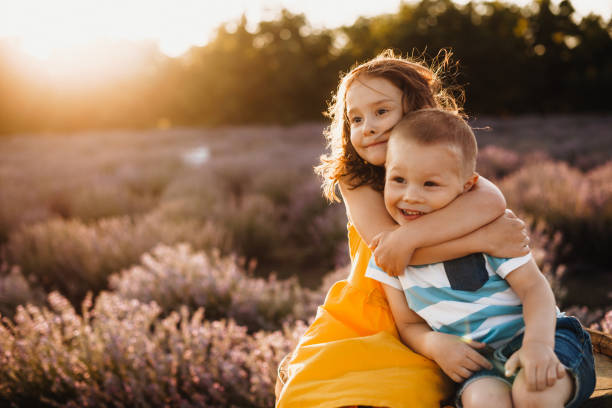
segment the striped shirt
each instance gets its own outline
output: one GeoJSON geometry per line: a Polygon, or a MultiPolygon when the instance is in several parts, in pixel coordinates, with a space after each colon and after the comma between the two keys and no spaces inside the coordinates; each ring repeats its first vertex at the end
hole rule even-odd
{"type": "Polygon", "coordinates": [[[521,301],[505,279],[507,275],[530,260],[531,254],[518,258],[498,258],[479,253],[441,263],[407,267],[403,274],[397,277],[390,276],[376,265],[373,256],[369,261],[366,276],[403,291],[411,309],[423,318],[433,330],[468,338],[486,343],[495,348],[504,344],[524,330],[524,324],[521,301]]]}

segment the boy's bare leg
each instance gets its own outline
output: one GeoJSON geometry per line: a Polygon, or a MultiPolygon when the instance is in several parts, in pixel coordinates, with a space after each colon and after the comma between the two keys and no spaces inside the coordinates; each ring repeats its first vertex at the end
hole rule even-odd
{"type": "Polygon", "coordinates": [[[515,408],[532,407],[555,408],[563,408],[573,395],[574,391],[574,386],[572,376],[568,373],[562,378],[557,380],[554,385],[547,388],[541,391],[529,391],[527,385],[523,368],[518,373],[512,388],[512,398],[515,408]]]}
{"type": "Polygon", "coordinates": [[[512,408],[511,390],[508,384],[500,380],[493,377],[484,377],[478,379],[467,385],[461,396],[461,400],[464,408],[512,408]]]}

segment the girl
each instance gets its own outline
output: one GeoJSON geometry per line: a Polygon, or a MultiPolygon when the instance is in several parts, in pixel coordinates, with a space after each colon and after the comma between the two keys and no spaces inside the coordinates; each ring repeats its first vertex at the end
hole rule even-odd
{"type": "MultiPolygon", "coordinates": [[[[332,285],[314,321],[305,333],[284,367],[285,382],[277,397],[277,407],[336,407],[358,405],[385,407],[435,407],[451,395],[451,383],[433,362],[413,352],[401,343],[383,291],[379,283],[363,276],[371,253],[368,244],[375,248],[374,254],[377,264],[390,274],[399,274],[408,263],[414,265],[444,261],[476,252],[483,252],[502,257],[523,256],[529,251],[523,223],[507,210],[504,214],[505,199],[493,184],[482,178],[473,189],[434,214],[423,216],[401,227],[397,226],[385,209],[382,194],[386,148],[389,131],[406,113],[423,108],[441,108],[458,111],[457,102],[441,87],[437,72],[421,64],[386,51],[375,58],[354,68],[342,78],[329,112],[332,122],[326,133],[329,150],[315,171],[323,177],[324,195],[331,200],[338,200],[335,191],[338,186],[347,210],[349,243],[352,265],[349,277],[332,285]]],[[[447,54],[440,68],[449,63],[447,54]]]]}

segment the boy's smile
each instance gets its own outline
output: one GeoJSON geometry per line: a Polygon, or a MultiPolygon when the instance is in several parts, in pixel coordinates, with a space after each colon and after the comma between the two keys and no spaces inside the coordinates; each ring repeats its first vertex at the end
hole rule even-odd
{"type": "Polygon", "coordinates": [[[442,208],[454,200],[457,196],[470,189],[476,180],[477,175],[465,176],[461,162],[462,156],[459,150],[446,144],[436,144],[426,145],[410,140],[405,140],[401,138],[393,138],[389,143],[386,165],[386,177],[384,194],[385,206],[394,220],[401,225],[418,218],[423,215],[442,208]]]}
{"type": "Polygon", "coordinates": [[[413,210],[408,208],[404,209],[398,206],[398,209],[402,216],[408,221],[414,220],[422,215],[426,214],[426,212],[418,211],[413,210]]]}

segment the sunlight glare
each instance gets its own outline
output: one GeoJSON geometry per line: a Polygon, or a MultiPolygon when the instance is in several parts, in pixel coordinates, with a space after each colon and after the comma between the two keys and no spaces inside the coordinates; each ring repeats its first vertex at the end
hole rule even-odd
{"type": "MultiPolygon", "coordinates": [[[[273,18],[283,6],[295,13],[305,13],[311,24],[318,28],[349,24],[360,15],[371,15],[395,11],[401,0],[380,0],[376,2],[356,2],[348,9],[345,4],[321,0],[306,2],[295,0],[224,0],[221,4],[207,0],[107,0],[103,2],[92,0],[0,0],[0,37],[16,38],[21,45],[23,51],[40,59],[45,59],[55,51],[70,48],[100,39],[153,40],[157,41],[162,52],[170,56],[177,56],[193,45],[204,45],[220,24],[237,20],[244,13],[251,24],[263,18],[273,18]]],[[[612,7],[608,0],[593,0],[590,7],[601,11],[604,16],[609,16],[612,7]]],[[[574,6],[580,14],[584,15],[588,6],[575,0],[574,6]]],[[[514,4],[524,5],[532,0],[512,0],[514,4]]],[[[469,0],[453,0],[461,5],[469,0]]],[[[552,0],[556,5],[561,0],[552,0]]]]}
{"type": "Polygon", "coordinates": [[[226,0],[222,9],[204,0],[183,0],[179,2],[167,0],[110,0],[99,2],[92,0],[63,0],[49,1],[27,0],[0,0],[0,40],[6,39],[18,53],[13,55],[14,62],[43,81],[50,81],[63,86],[94,86],[110,78],[116,78],[127,75],[144,66],[153,53],[160,52],[171,57],[178,57],[195,45],[205,45],[219,23],[238,18],[245,6],[245,0],[226,0]]]}
{"type": "Polygon", "coordinates": [[[130,1],[108,0],[102,3],[90,0],[65,0],[47,1],[25,0],[0,0],[0,36],[16,39],[22,51],[41,60],[47,59],[55,52],[64,51],[90,43],[103,40],[157,41],[161,51],[170,56],[176,56],[186,51],[193,45],[202,45],[207,42],[215,27],[225,21],[238,18],[245,5],[245,0],[230,0],[225,2],[225,7],[221,8],[208,2],[199,0],[185,0],[178,2],[163,0],[134,0],[130,1]]]}
{"type": "Polygon", "coordinates": [[[30,56],[34,57],[39,60],[47,60],[53,51],[53,49],[46,43],[38,41],[33,41],[30,39],[25,39],[19,42],[19,48],[26,54],[30,56]]]}
{"type": "MultiPolygon", "coordinates": [[[[238,20],[242,14],[247,16],[250,28],[262,19],[275,18],[281,8],[285,7],[294,13],[304,13],[313,27],[318,28],[349,24],[360,15],[371,15],[395,11],[401,0],[380,0],[376,2],[356,2],[348,9],[345,4],[319,0],[308,2],[297,0],[224,0],[221,4],[207,0],[107,0],[103,2],[92,0],[0,0],[0,38],[10,38],[16,40],[22,51],[41,60],[47,59],[56,52],[67,50],[100,40],[156,41],[161,52],[172,57],[179,56],[195,45],[200,46],[206,43],[220,24],[238,20]]],[[[601,11],[604,16],[609,16],[611,8],[609,0],[594,0],[590,7],[601,11]]],[[[586,15],[586,3],[573,1],[578,14],[586,15]]],[[[532,0],[512,0],[516,4],[523,5],[532,0]]],[[[469,0],[454,0],[461,5],[469,0]]],[[[556,4],[561,0],[552,0],[556,4]]]]}

